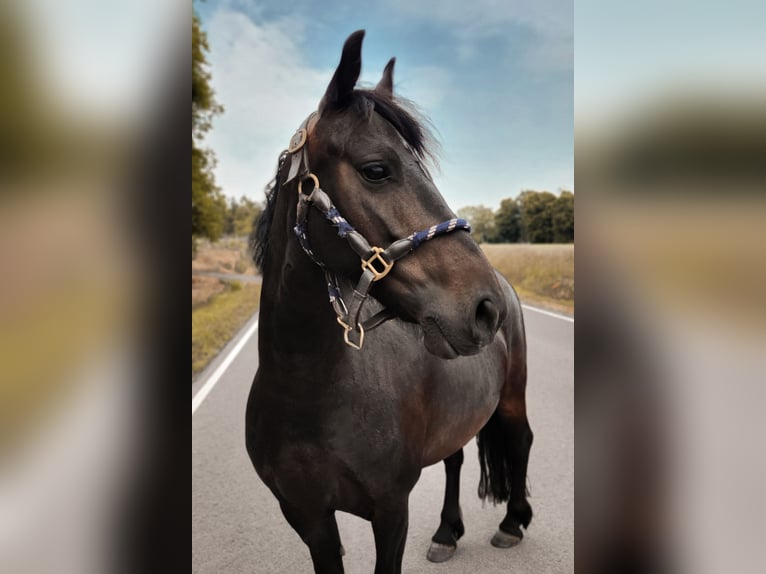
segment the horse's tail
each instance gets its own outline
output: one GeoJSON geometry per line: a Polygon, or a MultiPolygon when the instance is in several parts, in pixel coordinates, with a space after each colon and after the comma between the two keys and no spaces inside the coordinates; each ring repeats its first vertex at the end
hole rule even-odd
{"type": "Polygon", "coordinates": [[[527,527],[532,517],[531,508],[527,502],[527,474],[528,458],[533,439],[533,435],[526,416],[525,392],[527,375],[526,362],[526,347],[523,318],[518,297],[508,283],[504,279],[500,284],[508,286],[509,317],[504,327],[506,337],[510,342],[514,360],[509,363],[498,407],[477,436],[477,441],[481,474],[478,489],[479,498],[487,499],[496,504],[510,501],[509,510],[520,524],[527,527]]]}
{"type": "Polygon", "coordinates": [[[510,498],[511,488],[511,462],[509,456],[508,436],[502,427],[502,421],[496,411],[477,435],[477,444],[479,453],[480,473],[480,479],[478,489],[478,495],[483,500],[489,499],[495,504],[507,502],[510,498]]]}

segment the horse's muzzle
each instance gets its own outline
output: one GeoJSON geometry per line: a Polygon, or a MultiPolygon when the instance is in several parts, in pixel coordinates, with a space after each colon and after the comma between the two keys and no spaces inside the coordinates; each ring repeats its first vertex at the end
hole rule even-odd
{"type": "Polygon", "coordinates": [[[473,312],[466,321],[466,317],[449,317],[448,314],[430,315],[423,319],[421,323],[424,333],[424,344],[429,352],[442,358],[451,359],[460,356],[468,356],[477,354],[486,346],[492,342],[499,328],[507,315],[507,307],[504,300],[489,296],[482,296],[473,307],[473,312]]]}
{"type": "Polygon", "coordinates": [[[491,299],[487,297],[480,300],[476,308],[474,324],[474,338],[482,347],[492,341],[500,325],[501,314],[497,304],[491,299]]]}

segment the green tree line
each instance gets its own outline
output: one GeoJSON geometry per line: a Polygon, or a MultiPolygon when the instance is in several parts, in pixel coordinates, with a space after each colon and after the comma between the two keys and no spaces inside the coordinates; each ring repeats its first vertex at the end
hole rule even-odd
{"type": "Polygon", "coordinates": [[[230,198],[224,214],[223,223],[223,234],[242,237],[250,234],[256,217],[260,215],[262,208],[261,204],[243,195],[239,200],[234,198],[230,198]]]}
{"type": "Polygon", "coordinates": [[[558,197],[551,192],[526,190],[516,198],[507,198],[502,200],[497,211],[482,205],[465,207],[457,211],[459,216],[468,220],[473,229],[473,236],[478,242],[497,243],[574,243],[574,193],[562,190],[558,197]]]}
{"type": "Polygon", "coordinates": [[[205,33],[201,26],[197,15],[193,12],[192,25],[192,183],[192,251],[194,255],[197,237],[206,237],[214,241],[218,239],[224,231],[225,219],[227,208],[226,201],[220,189],[215,183],[213,171],[215,164],[215,156],[211,150],[203,146],[204,135],[211,129],[213,117],[223,112],[223,108],[217,101],[213,90],[210,84],[211,76],[206,56],[209,49],[205,33]]]}

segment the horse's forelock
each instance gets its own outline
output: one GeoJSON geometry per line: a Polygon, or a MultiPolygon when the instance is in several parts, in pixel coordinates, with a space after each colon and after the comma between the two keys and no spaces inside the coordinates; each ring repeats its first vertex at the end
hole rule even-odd
{"type": "Polygon", "coordinates": [[[437,144],[429,128],[427,120],[418,111],[413,103],[403,98],[397,97],[391,97],[374,90],[355,90],[351,104],[361,113],[368,115],[374,111],[391,124],[403,138],[420,160],[429,161],[434,165],[436,162],[436,152],[437,144]]]}

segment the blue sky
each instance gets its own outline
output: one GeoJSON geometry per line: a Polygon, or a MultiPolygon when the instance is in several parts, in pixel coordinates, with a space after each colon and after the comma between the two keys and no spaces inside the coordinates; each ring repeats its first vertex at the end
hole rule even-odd
{"type": "Polygon", "coordinates": [[[576,76],[575,93],[578,126],[590,128],[600,125],[609,125],[627,115],[646,111],[672,97],[720,96],[725,103],[736,94],[755,92],[761,97],[766,86],[766,69],[764,23],[766,19],[766,4],[761,0],[731,0],[727,2],[701,2],[694,0],[646,0],[640,3],[608,2],[601,0],[578,0],[575,21],[576,30],[575,57],[576,76]]]}
{"type": "Polygon", "coordinates": [[[415,101],[432,121],[443,149],[440,166],[433,176],[452,208],[481,204],[496,208],[502,198],[515,196],[524,189],[548,190],[573,189],[573,1],[543,0],[519,2],[514,0],[476,0],[469,2],[426,0],[388,0],[366,3],[341,2],[210,0],[194,4],[208,35],[214,89],[227,112],[217,119],[207,141],[217,155],[216,180],[228,196],[247,195],[261,201],[265,184],[272,177],[278,155],[302,119],[315,109],[338,61],[343,42],[352,30],[366,29],[361,82],[376,83],[388,58],[396,55],[395,92],[415,101]]]}

